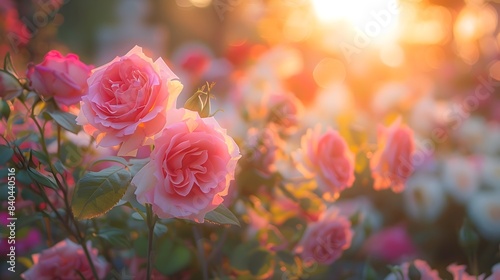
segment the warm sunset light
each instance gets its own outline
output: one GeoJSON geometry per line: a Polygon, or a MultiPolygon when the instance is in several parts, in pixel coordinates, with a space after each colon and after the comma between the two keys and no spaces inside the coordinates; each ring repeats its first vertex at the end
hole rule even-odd
{"type": "Polygon", "coordinates": [[[341,21],[347,22],[355,25],[362,24],[367,20],[370,15],[378,14],[380,11],[385,10],[390,13],[398,14],[399,4],[398,0],[354,0],[350,1],[330,0],[311,0],[312,5],[317,16],[320,20],[326,23],[341,21]]]}

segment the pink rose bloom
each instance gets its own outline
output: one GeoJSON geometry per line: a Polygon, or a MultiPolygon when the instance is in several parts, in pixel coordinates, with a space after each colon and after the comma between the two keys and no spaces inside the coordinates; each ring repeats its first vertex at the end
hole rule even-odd
{"type": "Polygon", "coordinates": [[[137,173],[131,182],[138,188],[135,192],[138,202],[152,204],[153,210],[160,218],[170,218],[174,217],[192,220],[196,222],[203,222],[206,213],[214,209],[224,201],[222,197],[228,195],[229,183],[233,180],[237,161],[240,157],[238,147],[232,138],[227,135],[214,118],[200,118],[198,113],[182,109],[170,112],[168,117],[173,123],[166,126],[161,135],[154,140],[155,147],[150,156],[151,161],[147,164],[137,173]]]}
{"type": "Polygon", "coordinates": [[[485,278],[484,275],[479,275],[478,277],[469,275],[466,271],[466,266],[464,265],[450,264],[447,268],[447,269],[453,276],[453,280],[482,280],[485,278]]]}
{"type": "Polygon", "coordinates": [[[398,225],[380,231],[370,236],[366,241],[364,249],[367,254],[381,260],[393,263],[401,261],[404,257],[414,256],[416,253],[416,249],[404,226],[398,225]]]}
{"type": "Polygon", "coordinates": [[[347,188],[351,187],[354,181],[354,155],[348,148],[347,144],[343,138],[335,131],[328,129],[326,133],[321,134],[321,129],[319,125],[313,129],[309,129],[306,134],[301,140],[301,150],[294,154],[298,169],[306,178],[316,178],[319,188],[326,193],[337,194],[347,188]]]}
{"type": "Polygon", "coordinates": [[[281,145],[280,139],[276,132],[271,127],[267,127],[259,131],[257,128],[250,128],[248,131],[248,137],[247,141],[248,145],[249,158],[253,164],[253,168],[263,177],[268,178],[276,171],[276,166],[275,166],[277,155],[281,145]]]}
{"type": "MultiPolygon", "coordinates": [[[[421,260],[414,260],[413,263],[415,267],[418,271],[420,274],[420,279],[423,280],[440,280],[439,274],[436,270],[432,270],[431,268],[425,261],[421,260]]],[[[400,269],[403,275],[402,279],[399,273],[396,275],[393,273],[389,274],[385,279],[386,280],[410,280],[409,273],[409,269],[411,264],[410,262],[406,262],[399,266],[400,269]]]]}
{"type": "Polygon", "coordinates": [[[316,222],[309,224],[301,240],[297,246],[296,252],[300,254],[302,258],[305,262],[317,262],[321,264],[331,264],[340,258],[344,250],[348,249],[350,247],[353,234],[350,221],[343,216],[339,215],[335,208],[331,208],[325,212],[321,218],[316,222]]]}
{"type": "Polygon", "coordinates": [[[53,50],[47,53],[42,63],[36,65],[30,64],[26,74],[31,83],[31,87],[39,94],[47,98],[53,97],[57,103],[68,106],[76,104],[80,101],[87,85],[86,83],[93,67],[85,64],[80,61],[78,56],[74,54],[63,55],[57,51],[53,50]]]}
{"type": "Polygon", "coordinates": [[[379,127],[378,143],[379,147],[371,159],[370,164],[371,169],[374,180],[374,190],[380,190],[390,188],[395,192],[400,192],[404,189],[404,185],[406,181],[412,173],[414,168],[412,161],[412,157],[414,150],[414,143],[412,130],[406,126],[402,125],[399,118],[389,128],[379,127]]]}
{"type": "MultiPolygon", "coordinates": [[[[56,279],[77,280],[82,279],[75,271],[79,271],[85,279],[94,279],[90,265],[81,246],[67,239],[66,239],[47,249],[38,254],[34,254],[32,257],[34,262],[33,266],[22,274],[23,279],[46,280],[56,279]]],[[[92,261],[96,269],[99,278],[104,278],[108,271],[108,264],[103,260],[98,258],[98,253],[96,249],[92,249],[89,242],[87,246],[89,250],[92,261]]]]}
{"type": "Polygon", "coordinates": [[[109,63],[94,70],[88,81],[88,93],[82,98],[81,109],[77,122],[83,126],[84,130],[95,138],[98,145],[108,147],[122,144],[118,154],[122,156],[135,156],[137,149],[144,144],[149,144],[152,136],[160,132],[166,124],[166,111],[175,107],[177,98],[182,88],[182,84],[177,80],[177,76],[172,72],[161,58],[154,62],[143,54],[142,48],[136,46],[124,56],[116,58],[109,63]]]}
{"type": "Polygon", "coordinates": [[[293,133],[299,125],[300,119],[304,111],[303,106],[300,100],[292,93],[281,93],[277,94],[273,94],[269,95],[268,99],[265,106],[269,106],[270,109],[268,117],[268,121],[272,123],[276,124],[281,128],[287,133],[293,133]]]}

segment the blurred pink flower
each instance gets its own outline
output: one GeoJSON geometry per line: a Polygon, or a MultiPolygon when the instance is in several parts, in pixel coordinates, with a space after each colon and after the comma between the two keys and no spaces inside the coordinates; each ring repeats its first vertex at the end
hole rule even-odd
{"type": "Polygon", "coordinates": [[[278,152],[282,144],[277,133],[273,129],[273,127],[267,127],[262,130],[258,130],[257,128],[250,128],[248,131],[248,135],[247,142],[249,151],[250,159],[253,164],[256,171],[262,176],[267,178],[277,170],[275,164],[278,152]]]}
{"type": "Polygon", "coordinates": [[[416,249],[406,229],[402,224],[384,229],[370,236],[365,242],[364,249],[367,254],[381,260],[393,263],[397,263],[403,260],[404,258],[414,256],[416,253],[416,249]]]}
{"type": "Polygon", "coordinates": [[[453,276],[453,280],[482,280],[486,277],[483,275],[479,275],[478,277],[469,275],[466,271],[466,266],[464,265],[458,265],[454,263],[448,266],[447,269],[453,276]]]}
{"type": "Polygon", "coordinates": [[[166,111],[175,107],[177,98],[182,88],[182,84],[177,80],[177,76],[172,72],[161,58],[154,62],[142,52],[142,48],[136,46],[124,56],[115,58],[113,61],[94,70],[88,81],[88,93],[82,99],[81,110],[76,122],[82,125],[87,133],[95,137],[98,145],[106,147],[115,146],[121,144],[119,155],[127,155],[134,156],[138,148],[142,145],[150,143],[150,138],[161,131],[166,122],[166,111]]]}
{"type": "MultiPolygon", "coordinates": [[[[415,267],[420,274],[420,280],[440,280],[439,274],[436,270],[432,270],[431,268],[425,261],[416,259],[412,262],[415,267]]],[[[401,270],[403,278],[401,278],[401,275],[392,273],[387,276],[384,280],[410,280],[409,274],[409,270],[411,262],[405,262],[399,266],[400,271],[401,270]]]]}
{"type": "MultiPolygon", "coordinates": [[[[67,239],[66,239],[47,249],[38,254],[32,255],[34,265],[21,275],[23,279],[45,280],[58,279],[76,280],[82,278],[75,272],[78,271],[86,279],[94,279],[89,263],[81,246],[67,239]]],[[[99,258],[97,250],[92,248],[89,241],[87,248],[89,249],[90,255],[95,267],[99,278],[103,278],[107,273],[109,266],[106,262],[99,258]]]]}
{"type": "Polygon", "coordinates": [[[306,134],[301,138],[301,149],[293,155],[297,163],[297,167],[302,174],[308,178],[316,178],[320,189],[326,193],[338,194],[345,189],[351,187],[354,181],[354,155],[348,148],[347,144],[338,132],[328,129],[325,133],[321,133],[321,128],[318,124],[314,129],[309,129],[306,134]]]}
{"type": "Polygon", "coordinates": [[[268,116],[268,121],[277,125],[277,127],[282,129],[283,132],[290,133],[294,132],[298,126],[299,122],[304,110],[303,106],[300,100],[291,93],[275,93],[269,95],[267,101],[265,102],[269,109],[268,116]]]}
{"type": "Polygon", "coordinates": [[[228,194],[230,182],[234,179],[236,164],[240,156],[238,147],[232,138],[227,135],[214,118],[200,118],[196,112],[182,109],[170,112],[169,119],[178,121],[167,125],[160,136],[154,142],[155,147],[151,154],[151,161],[139,171],[131,182],[138,187],[135,193],[139,202],[152,204],[154,212],[161,218],[170,218],[174,217],[192,220],[196,222],[203,222],[206,213],[213,210],[224,201],[222,197],[228,194]]]}
{"type": "Polygon", "coordinates": [[[383,127],[379,127],[378,136],[378,149],[371,158],[370,165],[374,182],[374,186],[375,190],[380,190],[390,188],[396,192],[401,192],[404,188],[405,183],[414,170],[412,159],[414,148],[413,132],[409,127],[402,125],[399,118],[392,125],[387,128],[383,127]]]}
{"type": "Polygon", "coordinates": [[[492,275],[491,275],[485,279],[488,280],[500,280],[500,263],[495,265],[492,268],[492,275]]]}
{"type": "Polygon", "coordinates": [[[350,221],[347,218],[340,216],[335,208],[331,208],[325,212],[321,218],[316,222],[309,224],[301,240],[295,249],[297,253],[299,253],[305,262],[317,262],[323,264],[331,264],[340,258],[344,250],[348,249],[350,247],[353,234],[350,221]]]}
{"type": "Polygon", "coordinates": [[[55,49],[47,53],[42,63],[35,65],[30,63],[26,74],[31,83],[32,88],[39,94],[47,98],[53,97],[57,103],[68,106],[76,104],[80,101],[83,94],[87,86],[87,81],[93,67],[85,64],[80,61],[78,56],[74,54],[69,54],[64,56],[55,49]]]}

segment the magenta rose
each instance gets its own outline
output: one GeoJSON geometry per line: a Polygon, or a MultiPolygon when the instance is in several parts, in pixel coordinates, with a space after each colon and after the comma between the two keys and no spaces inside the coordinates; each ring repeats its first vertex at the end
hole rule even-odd
{"type": "Polygon", "coordinates": [[[94,136],[98,145],[106,147],[121,145],[118,155],[135,156],[137,149],[144,144],[149,144],[152,136],[160,132],[165,125],[167,110],[175,108],[177,98],[182,88],[182,84],[177,80],[177,76],[172,72],[161,58],[154,62],[143,54],[142,48],[136,46],[124,56],[116,58],[109,63],[94,70],[88,81],[88,92],[82,99],[81,110],[76,122],[82,125],[87,133],[94,136]]]}
{"type": "Polygon", "coordinates": [[[365,241],[364,248],[366,254],[391,263],[397,263],[407,257],[416,255],[416,249],[405,227],[401,225],[397,225],[380,231],[372,235],[365,241]]]}
{"type": "Polygon", "coordinates": [[[313,129],[309,129],[306,134],[301,138],[301,150],[294,154],[298,169],[306,178],[316,178],[318,183],[318,187],[326,193],[337,194],[343,190],[352,186],[354,179],[354,156],[348,148],[347,143],[337,132],[330,129],[325,133],[321,133],[321,127],[317,126],[313,129]]]}
{"type": "Polygon", "coordinates": [[[317,222],[309,224],[301,240],[297,246],[296,252],[300,254],[302,258],[305,262],[315,262],[326,265],[331,264],[340,258],[344,250],[348,249],[350,247],[353,234],[350,221],[346,217],[339,215],[335,208],[330,208],[323,214],[317,222]]]}
{"type": "Polygon", "coordinates": [[[74,54],[63,55],[57,51],[53,50],[46,54],[45,59],[38,65],[30,64],[26,74],[31,83],[31,87],[39,94],[47,98],[53,97],[57,103],[68,106],[76,104],[81,100],[82,95],[86,88],[88,79],[93,67],[85,64],[80,61],[78,56],[74,54]]]}
{"type": "MultiPolygon", "coordinates": [[[[22,274],[23,279],[44,280],[58,279],[77,280],[82,278],[76,271],[77,271],[86,279],[94,279],[90,265],[81,246],[67,239],[66,239],[43,251],[39,254],[35,254],[32,256],[34,264],[33,266],[22,274]]],[[[89,242],[87,246],[89,250],[91,258],[97,272],[99,278],[104,278],[108,271],[109,265],[104,261],[98,257],[98,253],[96,249],[92,249],[89,242]]]]}
{"type": "Polygon", "coordinates": [[[169,123],[165,128],[160,136],[154,139],[154,149],[151,153],[150,162],[137,173],[131,182],[138,188],[135,192],[138,202],[152,204],[153,210],[160,218],[170,218],[174,217],[193,220],[197,222],[203,222],[206,213],[214,209],[223,202],[223,197],[228,194],[229,184],[234,178],[235,167],[240,156],[238,147],[232,138],[227,135],[225,130],[221,128],[214,118],[200,118],[198,113],[182,109],[169,112],[169,123]]]}
{"type": "Polygon", "coordinates": [[[374,182],[374,189],[379,190],[390,188],[396,192],[401,192],[404,188],[405,183],[414,170],[412,159],[414,148],[413,132],[410,128],[401,124],[400,119],[398,119],[388,128],[383,127],[379,128],[378,142],[379,148],[374,154],[370,161],[370,165],[374,182]]]}

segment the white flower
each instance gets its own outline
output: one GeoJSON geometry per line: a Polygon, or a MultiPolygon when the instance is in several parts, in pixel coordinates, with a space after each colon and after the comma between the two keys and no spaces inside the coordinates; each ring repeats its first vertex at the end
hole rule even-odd
{"type": "Polygon", "coordinates": [[[436,220],[439,217],[443,210],[445,205],[445,194],[441,182],[434,177],[429,175],[422,175],[418,174],[411,177],[407,182],[403,195],[407,214],[411,217],[415,219],[431,222],[436,220]]]}
{"type": "Polygon", "coordinates": [[[482,146],[485,140],[488,133],[485,121],[482,117],[473,116],[466,119],[459,128],[456,135],[460,144],[465,147],[474,152],[478,152],[482,150],[482,146]]]}
{"type": "Polygon", "coordinates": [[[443,181],[445,188],[452,197],[459,202],[465,203],[479,188],[479,179],[478,172],[472,162],[463,157],[456,156],[452,156],[444,162],[443,181]]]}
{"type": "Polygon", "coordinates": [[[484,184],[491,188],[494,188],[500,190],[500,159],[491,157],[488,157],[484,159],[481,170],[481,177],[484,184]]]}
{"type": "Polygon", "coordinates": [[[500,191],[495,191],[491,192],[480,192],[473,196],[468,206],[468,214],[471,219],[475,225],[479,232],[484,238],[495,241],[500,240],[500,191]]]}

